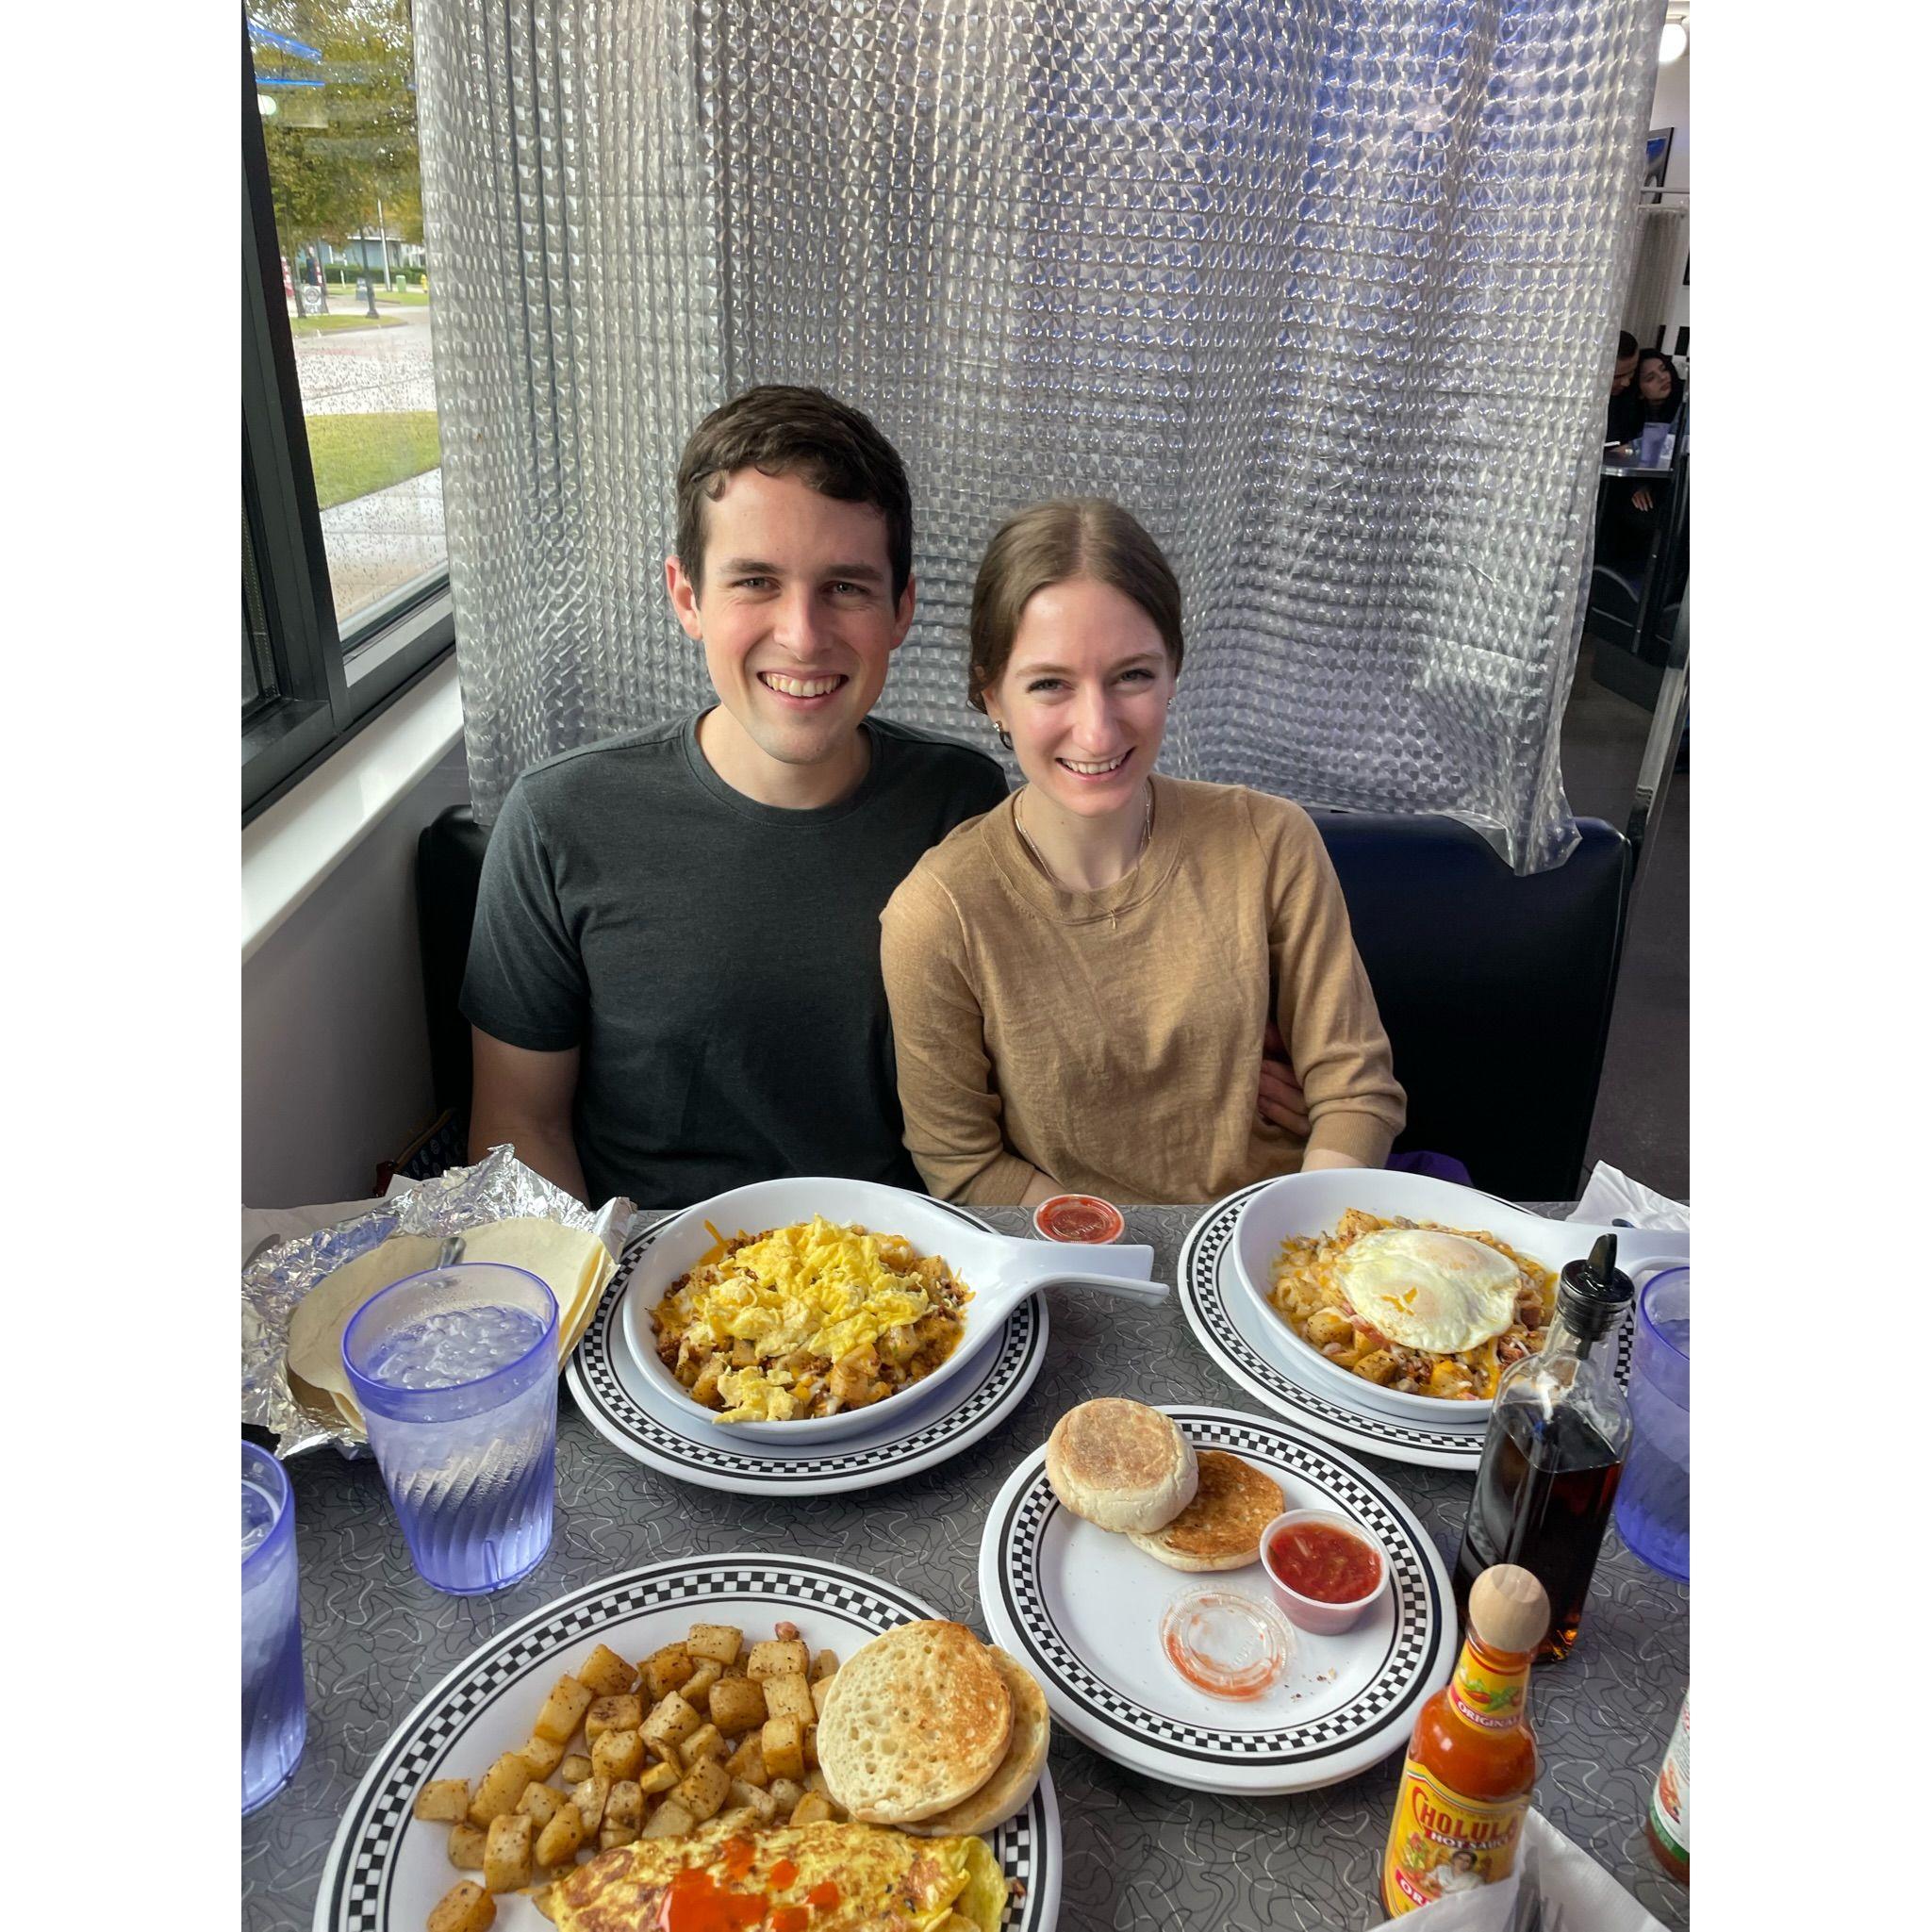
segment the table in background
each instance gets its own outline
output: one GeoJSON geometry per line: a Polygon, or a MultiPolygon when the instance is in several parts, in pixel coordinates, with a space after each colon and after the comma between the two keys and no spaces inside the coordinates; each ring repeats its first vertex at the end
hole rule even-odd
{"type": "MultiPolygon", "coordinates": [[[[1070,1405],[1098,1394],[1256,1410],[1203,1355],[1175,1296],[1154,1310],[1075,1289],[1049,1290],[1051,1336],[1041,1376],[1014,1417],[944,1466],[874,1490],[813,1500],[745,1497],[686,1486],[633,1463],[595,1433],[560,1390],[556,1537],[542,1564],[518,1586],[491,1597],[439,1596],[414,1576],[373,1462],[320,1450],[292,1461],[309,1717],[306,1752],[289,1788],[242,1826],[244,1924],[250,1932],[296,1932],[310,1925],[328,1847],[360,1775],[414,1704],[488,1637],[571,1588],[647,1562],[739,1549],[814,1555],[883,1576],[983,1632],[974,1580],[986,1511],[1003,1479],[1070,1405]]],[[[1401,1753],[1348,1781],[1301,1795],[1254,1799],[1192,1793],[1123,1769],[1056,1727],[1050,1760],[1065,1842],[1061,1925],[1067,1931],[1154,1924],[1227,1928],[1364,1928],[1382,1920],[1376,1888],[1401,1753]]],[[[1532,1676],[1532,1711],[1544,1757],[1536,1805],[1670,1927],[1688,1925],[1688,1894],[1658,1872],[1641,1824],[1688,1676],[1688,1593],[1627,1552],[1610,1528],[1576,1653],[1532,1676]]],[[[1452,1567],[1473,1478],[1371,1459],[1414,1509],[1452,1567]]],[[[1157,1278],[1174,1281],[1179,1247],[1199,1209],[1130,1209],[1127,1238],[1154,1245],[1157,1278]]],[[[984,1211],[1003,1232],[1027,1230],[1020,1210],[984,1211]]]]}

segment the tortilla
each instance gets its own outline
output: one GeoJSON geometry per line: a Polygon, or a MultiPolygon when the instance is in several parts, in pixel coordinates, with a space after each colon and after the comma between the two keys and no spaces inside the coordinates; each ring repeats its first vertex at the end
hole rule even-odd
{"type": "Polygon", "coordinates": [[[395,1281],[436,1265],[442,1246],[438,1239],[424,1235],[396,1234],[322,1279],[295,1307],[290,1320],[288,1368],[310,1383],[338,1395],[353,1395],[341,1357],[342,1337],[356,1312],[373,1296],[395,1281]]]}

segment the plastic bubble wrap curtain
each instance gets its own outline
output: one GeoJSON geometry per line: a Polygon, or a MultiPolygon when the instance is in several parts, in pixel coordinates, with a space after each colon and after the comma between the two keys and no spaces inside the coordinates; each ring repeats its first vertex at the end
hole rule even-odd
{"type": "Polygon", "coordinates": [[[919,613],[880,709],[992,747],[990,729],[964,702],[965,618],[980,551],[1005,514],[1048,493],[1111,494],[1131,506],[1169,551],[1185,592],[1189,656],[1162,763],[1176,775],[1249,783],[1313,804],[1453,812],[1482,825],[1525,872],[1559,863],[1573,839],[1558,766],[1558,727],[1575,659],[1609,373],[1663,0],[1307,0],[1275,6],[1006,0],[419,0],[417,55],[449,542],[473,791],[485,818],[536,758],[710,702],[701,654],[673,621],[662,586],[681,443],[705,411],[755,381],[816,382],[867,408],[903,453],[915,489],[919,613]]]}

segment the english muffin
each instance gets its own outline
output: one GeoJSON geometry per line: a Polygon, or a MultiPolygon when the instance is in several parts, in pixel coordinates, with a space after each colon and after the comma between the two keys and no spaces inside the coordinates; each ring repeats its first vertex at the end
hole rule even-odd
{"type": "Polygon", "coordinates": [[[1259,1560],[1262,1531],[1288,1507],[1280,1485],[1238,1457],[1219,1450],[1201,1450],[1197,1457],[1198,1484],[1193,1500],[1178,1516],[1155,1532],[1130,1532],[1130,1540],[1149,1555],[1178,1570],[1192,1572],[1233,1570],[1259,1560]]]}
{"type": "Polygon", "coordinates": [[[901,1626],[859,1648],[834,1677],[817,1732],[817,1755],[833,1796],[855,1820],[874,1824],[903,1825],[942,1812],[978,1792],[1001,1764],[1011,1741],[1015,1707],[1007,1684],[985,1646],[966,1627],[939,1619],[901,1626]]]}
{"type": "Polygon", "coordinates": [[[1158,1411],[1131,1399],[1101,1397],[1080,1404],[1060,1418],[1049,1437],[1044,1464],[1050,1487],[1066,1509],[1105,1529],[1146,1532],[1161,1529],[1192,1502],[1198,1483],[1195,1452],[1171,1419],[1158,1411]]]}
{"type": "Polygon", "coordinates": [[[902,1827],[915,1835],[936,1837],[977,1835],[989,1832],[1017,1813],[1031,1799],[1048,1758],[1050,1730],[1049,1710],[1039,1685],[1022,1664],[1003,1650],[992,1646],[987,1653],[1007,1687],[1012,1702],[1013,1726],[1006,1755],[983,1786],[952,1808],[902,1827]]]}

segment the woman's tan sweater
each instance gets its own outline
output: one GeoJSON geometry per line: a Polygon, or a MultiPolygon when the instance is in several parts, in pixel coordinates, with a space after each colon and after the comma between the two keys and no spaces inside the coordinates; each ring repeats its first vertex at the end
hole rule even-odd
{"type": "Polygon", "coordinates": [[[903,881],[882,915],[883,977],[891,1009],[907,1146],[928,1185],[939,1197],[988,1204],[1018,1202],[1035,1175],[1123,1203],[1210,1201],[1256,1180],[1298,1170],[1310,1146],[1343,1152],[1379,1166],[1403,1123],[1405,1103],[1332,867],[1309,816],[1289,801],[1242,787],[1156,778],[1153,836],[1137,868],[1101,891],[1069,893],[1046,877],[1016,833],[1014,799],[952,831],[903,881]],[[1256,1109],[1264,1027],[1276,1019],[1307,1098],[1312,1131],[1306,1140],[1263,1121],[1256,1109]]]}

